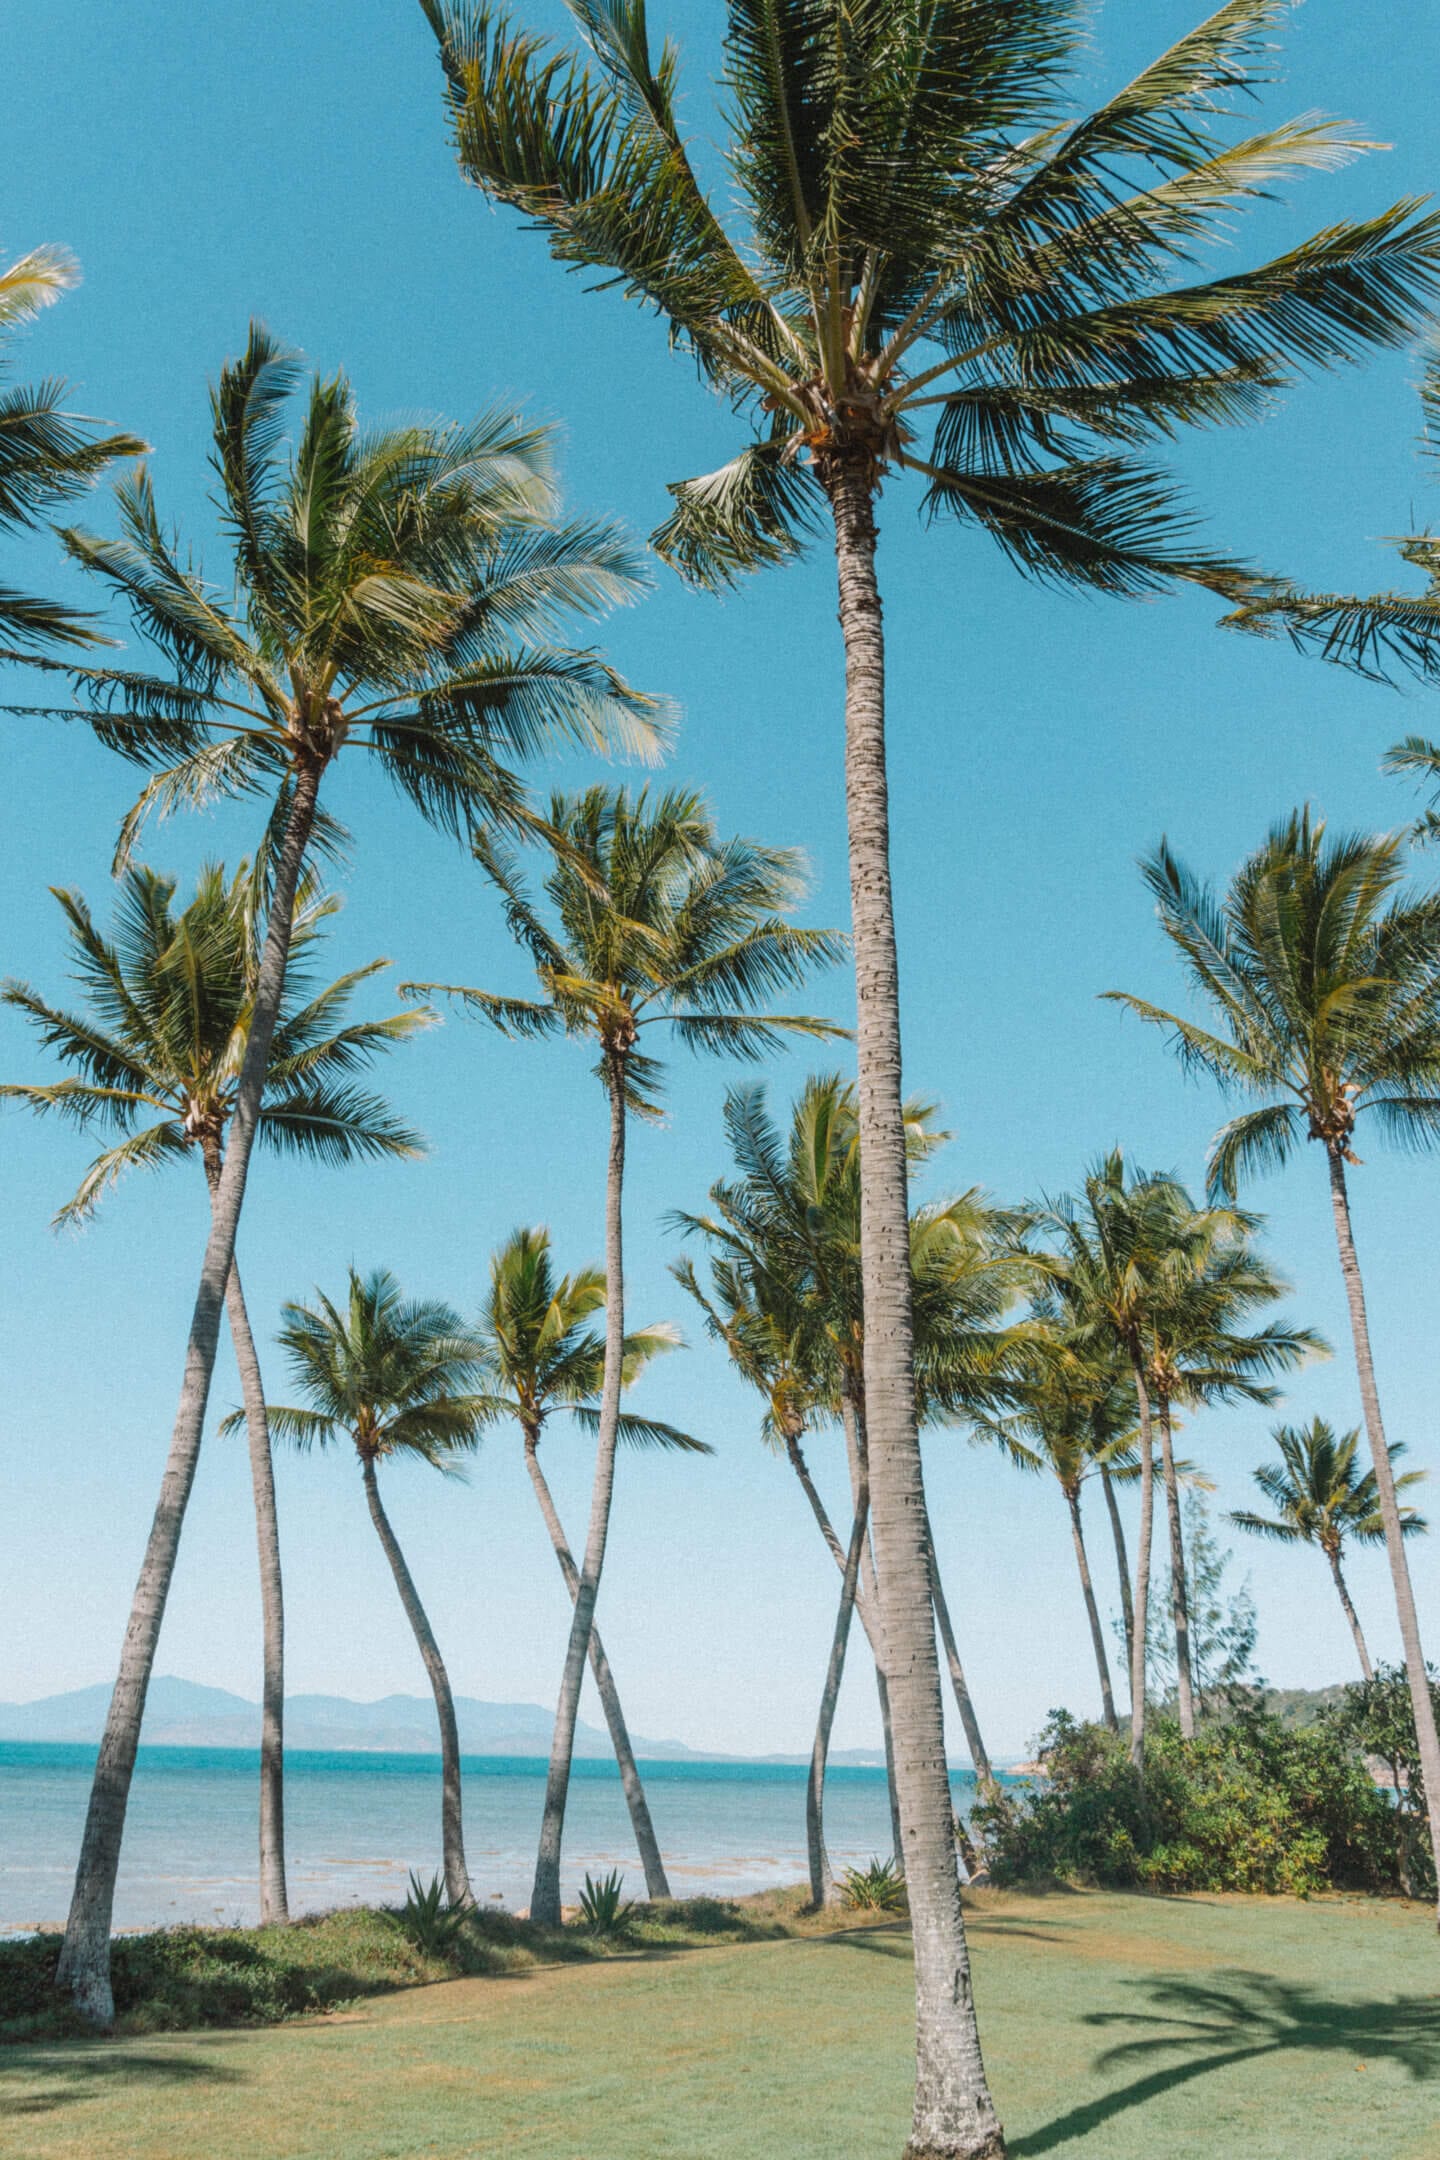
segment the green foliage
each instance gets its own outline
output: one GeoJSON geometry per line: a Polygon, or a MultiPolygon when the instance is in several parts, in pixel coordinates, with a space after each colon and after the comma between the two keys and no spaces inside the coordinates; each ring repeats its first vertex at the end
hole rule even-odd
{"type": "Polygon", "coordinates": [[[845,1905],[852,1911],[899,1913],[905,1911],[907,1903],[905,1881],[892,1856],[885,1861],[873,1856],[866,1866],[848,1869],[843,1874],[841,1884],[845,1905]]]}
{"type": "Polygon", "coordinates": [[[634,1909],[633,1902],[622,1899],[623,1875],[618,1869],[612,1869],[607,1875],[597,1880],[587,1872],[579,1901],[582,1920],[591,1933],[598,1936],[618,1935],[625,1930],[634,1909]]]}
{"type": "Polygon", "coordinates": [[[1154,1721],[1142,1787],[1121,1740],[1060,1710],[1051,1714],[1038,1749],[1043,1773],[1029,1789],[988,1798],[975,1809],[974,1827],[983,1835],[996,1882],[1045,1879],[1174,1890],[1306,1895],[1328,1888],[1399,1888],[1391,1808],[1348,1739],[1328,1724],[1291,1730],[1263,1711],[1247,1706],[1226,1723],[1209,1723],[1188,1743],[1168,1718],[1154,1721]]]}
{"type": "MultiPolygon", "coordinates": [[[[1435,1895],[1434,1867],[1427,1832],[1424,1793],[1412,1697],[1403,1665],[1379,1667],[1372,1678],[1348,1685],[1339,1703],[1322,1711],[1321,1725],[1384,1766],[1390,1778],[1393,1795],[1392,1821],[1397,1875],[1408,1895],[1435,1895]]],[[[1440,1686],[1433,1668],[1427,1668],[1432,1702],[1440,1719],[1440,1686]]]]}
{"type": "Polygon", "coordinates": [[[428,1886],[411,1870],[409,1878],[409,1893],[399,1915],[400,1923],[408,1939],[426,1956],[445,1958],[452,1954],[458,1942],[464,1922],[464,1910],[448,1905],[441,1875],[433,1874],[428,1886]]]}

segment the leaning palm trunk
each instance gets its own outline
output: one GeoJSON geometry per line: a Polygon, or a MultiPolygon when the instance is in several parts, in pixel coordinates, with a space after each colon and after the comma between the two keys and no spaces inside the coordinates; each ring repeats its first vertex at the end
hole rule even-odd
{"type": "Polygon", "coordinates": [[[590,1520],[581,1574],[577,1585],[548,1768],[544,1808],[530,1906],[530,1919],[541,1926],[560,1926],[560,1859],[576,1722],[606,1544],[614,1480],[624,1356],[624,1299],[622,1214],[625,1149],[626,1089],[624,1055],[610,1050],[606,1058],[610,1105],[610,1137],[606,1200],[606,1325],[603,1379],[590,1520]]]}
{"type": "Polygon", "coordinates": [[[846,663],[846,784],[857,1001],[857,1050],[862,1212],[861,1260],[866,1336],[865,1405],[880,1620],[893,1725],[896,1785],[913,1934],[916,1995],[916,2081],[908,2160],[998,2160],[1005,2147],[981,2058],[959,1885],[925,1527],[923,1478],[915,1405],[907,1162],[902,1107],[898,970],[890,874],[881,606],[874,566],[873,475],[864,457],[830,454],[819,464],[834,516],[840,612],[846,663]]]}
{"type": "Polygon", "coordinates": [[[1146,1726],[1146,1666],[1149,1618],[1149,1588],[1154,1506],[1153,1453],[1153,1428],[1149,1395],[1143,1371],[1137,1357],[1134,1367],[1141,1446],[1140,1516],[1133,1609],[1130,1664],[1131,1708],[1130,1760],[1143,1779],[1146,1726]]]}
{"type": "Polygon", "coordinates": [[[1120,1591],[1127,1673],[1133,1658],[1134,1615],[1126,1541],[1113,1481],[1108,1466],[1102,1462],[1100,1466],[1102,1484],[1114,1542],[1120,1591]]]}
{"type": "Polygon", "coordinates": [[[157,1505],[127,1625],[119,1667],[95,1768],[66,1932],[57,1969],[57,1984],[69,1989],[82,2016],[96,2025],[109,2026],[114,2014],[109,1951],[111,1918],[128,1800],[150,1679],[202,1437],[221,1319],[274,1029],[283,997],[296,890],[315,814],[321,771],[308,763],[298,768],[276,878],[224,1166],[214,1202],[186,1350],[182,1389],[157,1505]]]}
{"type": "Polygon", "coordinates": [[[1373,1667],[1365,1637],[1344,1576],[1339,1551],[1326,1545],[1326,1556],[1330,1566],[1336,1590],[1352,1634],[1364,1677],[1367,1682],[1374,1678],[1373,1667]]]}
{"type": "Polygon", "coordinates": [[[836,1891],[823,1830],[824,1785],[830,1740],[841,1685],[853,1613],[861,1558],[868,1532],[868,1491],[857,1509],[844,1567],[841,1590],[807,1782],[806,1807],[807,1847],[812,1905],[818,1910],[836,1901],[836,1891]]]}
{"type": "Polygon", "coordinates": [[[447,1670],[406,1561],[381,1500],[373,1456],[362,1459],[362,1473],[368,1507],[429,1678],[437,1712],[442,1757],[442,1859],[447,1898],[452,1909],[468,1908],[474,1901],[464,1852],[460,1752],[456,1716],[447,1670]]]}
{"type": "Polygon", "coordinates": [[[225,1304],[242,1388],[254,1504],[262,1611],[262,1712],[260,1762],[259,1838],[260,1918],[262,1926],[289,1922],[285,1861],[283,1724],[284,1706],[284,1611],[273,1460],[259,1365],[237,1266],[232,1263],[225,1304]]]}
{"type": "MultiPolygon", "coordinates": [[[[646,1883],[647,1894],[652,1900],[669,1898],[671,1893],[614,1678],[598,1630],[592,1624],[588,1659],[606,1719],[646,1883]]],[[[579,1576],[540,1462],[535,1440],[527,1433],[525,1441],[525,1462],[572,1604],[578,1594],[579,1576]]]]}
{"type": "Polygon", "coordinates": [[[1332,1208],[1351,1325],[1362,1406],[1369,1440],[1410,1690],[1431,1845],[1440,1897],[1440,1742],[1419,1631],[1392,1466],[1383,1425],[1373,1364],[1363,1285],[1354,1244],[1343,1158],[1332,1146],[1328,1151],[1332,1208]]]}
{"type": "MultiPolygon", "coordinates": [[[[283,1589],[271,1444],[262,1378],[237,1264],[233,1261],[226,1289],[226,1311],[240,1380],[247,1435],[256,1529],[262,1620],[262,1706],[259,1806],[260,1925],[287,1924],[289,1918],[285,1863],[283,1727],[284,1703],[284,1632],[283,1589]]],[[[203,1142],[203,1160],[213,1208],[223,1161],[218,1138],[203,1142]]]]}
{"type": "Polygon", "coordinates": [[[1196,1711],[1191,1658],[1188,1595],[1180,1496],[1175,1466],[1170,1402],[1162,1397],[1159,1417],[1169,1542],[1172,1623],[1175,1643],[1178,1714],[1182,1738],[1193,1739],[1196,1727],[1196,1711]]]}
{"type": "Polygon", "coordinates": [[[1103,1631],[1093,1585],[1084,1536],[1078,1487],[1066,1487],[1065,1493],[1072,1530],[1072,1536],[1100,1683],[1104,1721],[1109,1732],[1119,1732],[1103,1631]]]}
{"type": "Polygon", "coordinates": [[[982,1793],[995,1787],[994,1773],[981,1733],[961,1661],[940,1574],[927,1506],[924,1527],[934,1609],[954,1695],[972,1760],[978,1787],[982,1793]]]}

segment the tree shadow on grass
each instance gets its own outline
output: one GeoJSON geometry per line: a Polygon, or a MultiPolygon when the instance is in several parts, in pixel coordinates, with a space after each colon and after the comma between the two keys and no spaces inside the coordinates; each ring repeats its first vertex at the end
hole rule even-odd
{"type": "Polygon", "coordinates": [[[79,2046],[6,2049],[7,2060],[0,2061],[0,2114],[7,2118],[44,2116],[66,2106],[92,2097],[119,2079],[158,2085],[233,2084],[243,2081],[241,2072],[208,2058],[189,2055],[152,2055],[105,2043],[79,2046]],[[40,2090],[18,2092],[15,2086],[44,2080],[40,2090]]]}
{"type": "Polygon", "coordinates": [[[1095,2071],[1138,2069],[1154,2061],[1157,2066],[1107,2094],[1073,2108],[1037,2130],[1010,2142],[1011,2160],[1033,2160],[1190,2081],[1241,2062],[1275,2056],[1336,2055],[1398,2064],[1416,2081],[1440,2080],[1440,2013],[1434,1999],[1403,1997],[1369,2000],[1339,2000],[1310,1987],[1247,1971],[1230,1971],[1205,1982],[1188,1979],[1137,1980],[1126,1984],[1143,1991],[1150,2008],[1142,2012],[1094,2012],[1083,2021],[1092,2027],[1123,2026],[1148,2029],[1099,2053],[1092,2066],[1095,2071]]]}

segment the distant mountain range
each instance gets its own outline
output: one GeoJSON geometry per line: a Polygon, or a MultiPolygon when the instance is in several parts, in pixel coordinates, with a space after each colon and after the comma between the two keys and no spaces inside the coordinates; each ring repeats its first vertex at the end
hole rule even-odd
{"type": "MultiPolygon", "coordinates": [[[[434,1705],[428,1697],[394,1694],[369,1703],[314,1693],[286,1698],[285,1744],[297,1750],[439,1753],[434,1705]]],[[[151,1746],[255,1749],[259,1746],[260,1705],[230,1692],[173,1677],[158,1676],[149,1688],[141,1743],[151,1746]]],[[[24,1703],[0,1703],[0,1741],[98,1743],[112,1691],[108,1682],[24,1703]]],[[[494,1703],[457,1695],[455,1706],[462,1750],[468,1754],[548,1756],[554,1714],[538,1704],[494,1703]]],[[[652,1740],[637,1734],[631,1740],[637,1757],[654,1760],[717,1760],[674,1740],[652,1740]]],[[[579,1758],[601,1758],[612,1753],[607,1732],[578,1722],[574,1751],[579,1758]]],[[[834,1751],[835,1764],[869,1765],[884,1759],[870,1750],[834,1751]]],[[[776,1762],[801,1758],[767,1757],[776,1762]]]]}

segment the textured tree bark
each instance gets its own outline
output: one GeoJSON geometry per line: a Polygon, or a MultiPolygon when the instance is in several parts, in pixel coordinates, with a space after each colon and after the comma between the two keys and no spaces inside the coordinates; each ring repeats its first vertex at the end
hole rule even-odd
{"type": "Polygon", "coordinates": [[[606,1323],[604,1365],[596,1459],[587,1541],[575,1598],[554,1728],[530,1908],[532,1922],[556,1928],[561,1923],[560,1864],[575,1729],[606,1543],[614,1480],[624,1356],[624,1297],[622,1217],[625,1146],[625,1076],[623,1059],[607,1053],[607,1074],[610,1104],[610,1134],[606,1200],[606,1323]]]}
{"type": "Polygon", "coordinates": [[[1071,1522],[1072,1536],[1099,1677],[1104,1721],[1109,1732],[1119,1732],[1102,1626],[1095,1596],[1083,1531],[1079,1488],[1066,1488],[1065,1494],[1071,1522]]]}
{"type": "Polygon", "coordinates": [[[903,1123],[898,969],[890,869],[881,606],[875,573],[874,479],[866,460],[832,454],[820,469],[834,516],[840,615],[846,664],[846,785],[857,1002],[857,1052],[862,1201],[862,1277],[865,1317],[865,1413],[879,1610],[894,1737],[896,1783],[913,1934],[916,1995],[916,2081],[908,2160],[998,2160],[1005,2147],[982,2061],[960,1896],[926,1536],[923,1479],[915,1407],[906,1149],[903,1123]]]}
{"type": "Polygon", "coordinates": [[[806,1805],[807,1850],[812,1904],[817,1910],[838,1900],[824,1836],[823,1821],[824,1784],[830,1738],[841,1685],[855,1601],[860,1563],[868,1529],[868,1491],[864,1491],[856,1514],[842,1576],[842,1585],[807,1782],[806,1805]]]}
{"type": "Polygon", "coordinates": [[[1401,1521],[1375,1377],[1362,1279],[1354,1244],[1343,1157],[1332,1148],[1327,1148],[1333,1216],[1349,1313],[1363,1413],[1370,1444],[1413,1709],[1432,1853],[1440,1885],[1440,1742],[1419,1631],[1401,1521]]]}
{"type": "Polygon", "coordinates": [[[934,1609],[954,1695],[974,1767],[977,1785],[982,1792],[995,1786],[994,1772],[981,1733],[958,1650],[940,1574],[927,1506],[925,1518],[925,1530],[934,1609]]]}
{"type": "Polygon", "coordinates": [[[1130,1668],[1131,1704],[1130,1760],[1143,1779],[1146,1724],[1146,1654],[1148,1639],[1148,1611],[1154,1502],[1153,1481],[1153,1427],[1149,1394],[1139,1358],[1134,1363],[1141,1442],[1141,1504],[1133,1614],[1130,1668]]]}
{"type": "Polygon", "coordinates": [[[69,1990],[82,2017],[102,2028],[114,2022],[110,1976],[110,1927],[126,1812],[148,1688],[198,1456],[218,1343],[218,1334],[272,1039],[284,990],[296,889],[314,818],[321,770],[308,764],[297,769],[286,832],[279,855],[247,1046],[237,1090],[224,1167],[212,1212],[186,1350],[181,1392],[157,1505],[127,1624],[118,1672],[94,1773],[71,1904],[56,1982],[69,1990]]]}
{"type": "Polygon", "coordinates": [[[1108,1466],[1102,1463],[1100,1467],[1102,1484],[1112,1531],[1117,1563],[1125,1644],[1127,1674],[1133,1658],[1134,1616],[1126,1540],[1113,1482],[1108,1466]]]}
{"type": "Polygon", "coordinates": [[[1193,1739],[1196,1727],[1196,1711],[1191,1658],[1188,1594],[1180,1498],[1174,1459],[1170,1402],[1162,1397],[1159,1414],[1169,1542],[1172,1618],[1176,1655],[1178,1716],[1182,1738],[1193,1739]]]}
{"type": "Polygon", "coordinates": [[[442,1856],[447,1898],[453,1908],[469,1907],[474,1901],[464,1852],[460,1754],[457,1723],[447,1670],[412,1577],[380,1497],[374,1459],[368,1455],[362,1458],[362,1474],[370,1515],[388,1562],[432,1687],[440,1733],[442,1768],[442,1856]]]}
{"type": "MultiPolygon", "coordinates": [[[[226,1309],[240,1381],[246,1426],[256,1530],[262,1617],[262,1711],[259,1800],[259,1876],[261,1925],[289,1924],[285,1863],[283,1729],[284,1699],[284,1630],[283,1591],[271,1444],[262,1378],[237,1265],[233,1261],[226,1289],[226,1309]]],[[[213,1208],[222,1169],[222,1152],[218,1135],[202,1140],[202,1159],[213,1208]]]]}
{"type": "Polygon", "coordinates": [[[1339,1551],[1326,1548],[1326,1554],[1338,1595],[1352,1634],[1365,1681],[1370,1681],[1374,1677],[1373,1668],[1365,1638],[1343,1573],[1339,1551]]]}
{"type": "MultiPolygon", "coordinates": [[[[894,1737],[889,1693],[885,1675],[883,1621],[877,1589],[872,1532],[868,1531],[862,1547],[860,1584],[857,1593],[857,1607],[872,1651],[882,1735],[892,1842],[891,1863],[903,1874],[904,1860],[898,1791],[896,1783],[894,1737]]],[[[862,1488],[869,1497],[868,1450],[865,1435],[863,1409],[848,1381],[842,1388],[841,1406],[853,1505],[857,1506],[862,1488]]]]}
{"type": "MultiPolygon", "coordinates": [[[[646,1797],[614,1679],[599,1632],[592,1624],[588,1658],[606,1719],[650,1899],[668,1899],[671,1894],[646,1797]]],[[[538,1456],[538,1436],[525,1435],[525,1461],[572,1603],[578,1593],[579,1575],[538,1456]]]]}

